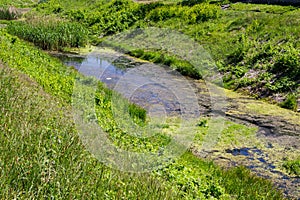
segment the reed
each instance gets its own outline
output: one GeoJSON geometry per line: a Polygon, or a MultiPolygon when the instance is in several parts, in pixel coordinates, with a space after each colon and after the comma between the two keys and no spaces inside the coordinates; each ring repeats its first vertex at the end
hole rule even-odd
{"type": "Polygon", "coordinates": [[[34,19],[29,21],[23,22],[19,22],[11,23],[8,27],[8,32],[21,38],[28,41],[32,42],[36,45],[45,50],[61,50],[66,47],[82,47],[86,45],[88,40],[88,30],[78,23],[74,22],[70,22],[51,18],[44,18],[37,20],[34,19]]]}

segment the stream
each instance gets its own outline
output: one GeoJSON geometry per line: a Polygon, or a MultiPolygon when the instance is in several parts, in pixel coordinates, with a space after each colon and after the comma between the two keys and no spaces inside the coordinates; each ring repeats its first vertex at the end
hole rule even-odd
{"type": "MultiPolygon", "coordinates": [[[[88,76],[94,76],[106,84],[108,88],[115,90],[131,101],[146,109],[148,114],[153,115],[162,116],[160,115],[171,116],[186,113],[195,116],[210,116],[213,109],[209,93],[206,85],[203,81],[181,76],[177,72],[166,67],[161,66],[157,67],[152,63],[141,61],[122,55],[121,56],[111,52],[102,51],[100,52],[94,52],[86,55],[52,54],[54,56],[59,58],[64,63],[69,66],[75,67],[81,73],[88,76]]],[[[245,111],[245,105],[260,104],[257,100],[247,96],[240,96],[236,97],[226,96],[226,106],[214,112],[226,117],[228,120],[248,126],[254,126],[258,128],[257,137],[265,141],[265,146],[262,148],[255,146],[247,146],[239,148],[235,148],[210,151],[208,157],[212,159],[217,163],[226,167],[241,165],[245,166],[258,175],[271,180],[277,187],[283,191],[286,197],[300,200],[300,177],[292,176],[280,169],[280,163],[273,158],[271,154],[277,150],[274,146],[280,146],[282,154],[291,151],[300,151],[300,127],[297,121],[298,114],[295,114],[296,118],[295,122],[286,119],[282,117],[252,112],[245,111]]]]}

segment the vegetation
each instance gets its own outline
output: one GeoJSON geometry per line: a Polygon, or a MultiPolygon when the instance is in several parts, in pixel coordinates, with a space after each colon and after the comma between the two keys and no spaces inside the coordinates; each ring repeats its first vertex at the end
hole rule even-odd
{"type": "MultiPolygon", "coordinates": [[[[223,171],[211,162],[203,161],[188,153],[177,160],[171,160],[168,168],[161,168],[151,174],[133,174],[117,171],[103,165],[92,157],[84,148],[78,137],[73,123],[69,115],[71,94],[75,77],[77,72],[64,66],[60,62],[41,51],[11,35],[2,30],[0,34],[1,40],[0,44],[1,52],[0,57],[4,65],[17,70],[28,75],[30,78],[16,71],[1,67],[1,83],[0,98],[3,103],[1,115],[1,135],[1,164],[1,198],[46,198],[50,196],[61,199],[70,198],[95,198],[99,197],[116,198],[176,199],[207,198],[212,197],[224,199],[251,197],[253,199],[260,199],[264,197],[271,199],[282,199],[282,195],[267,181],[251,175],[249,171],[242,168],[223,171]]],[[[112,92],[99,84],[95,100],[97,116],[101,125],[109,134],[112,140],[122,147],[142,151],[156,151],[157,147],[164,143],[167,136],[157,134],[154,140],[143,140],[131,137],[115,126],[115,118],[111,115],[112,109],[110,104],[112,92]]],[[[133,115],[143,120],[143,113],[140,109],[132,108],[133,115]]],[[[90,79],[83,80],[88,83],[90,79]]],[[[86,78],[79,76],[81,80],[86,78]]]]}
{"type": "Polygon", "coordinates": [[[0,5],[3,6],[14,6],[20,8],[20,7],[22,8],[26,8],[35,6],[38,2],[38,0],[13,0],[15,1],[7,0],[0,0],[0,5]]]}
{"type": "Polygon", "coordinates": [[[297,99],[295,95],[293,94],[289,94],[283,102],[279,104],[281,107],[289,109],[294,110],[296,111],[297,107],[297,99]]]}
{"type": "MultiPolygon", "coordinates": [[[[0,148],[1,152],[0,159],[0,199],[7,199],[20,198],[29,199],[36,198],[40,199],[45,198],[65,199],[86,198],[127,198],[164,199],[179,198],[176,189],[172,187],[169,183],[150,174],[136,174],[124,173],[107,167],[95,159],[90,153],[86,151],[79,138],[74,127],[71,116],[65,111],[67,107],[61,107],[60,97],[56,98],[44,92],[41,87],[25,75],[5,67],[0,67],[0,73],[1,77],[0,82],[0,95],[1,105],[0,120],[1,124],[0,129],[0,148]]],[[[49,64],[45,67],[51,67],[49,64]]]]}
{"type": "Polygon", "coordinates": [[[297,160],[290,160],[285,162],[283,166],[290,174],[295,175],[299,177],[300,175],[300,159],[295,159],[297,160]]]}
{"type": "Polygon", "coordinates": [[[87,41],[88,31],[83,26],[78,23],[74,22],[70,22],[59,20],[52,18],[38,18],[40,19],[35,19],[25,22],[19,22],[11,23],[8,27],[8,31],[13,34],[23,39],[31,42],[45,50],[61,50],[65,47],[82,47],[86,45],[87,41]]]}
{"type": "Polygon", "coordinates": [[[21,15],[18,10],[14,7],[3,7],[1,8],[0,6],[0,20],[11,20],[18,19],[21,15]]]}

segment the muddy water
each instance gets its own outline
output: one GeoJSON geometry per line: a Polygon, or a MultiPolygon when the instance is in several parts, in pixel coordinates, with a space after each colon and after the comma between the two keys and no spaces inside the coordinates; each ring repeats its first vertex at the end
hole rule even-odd
{"type": "MultiPolygon", "coordinates": [[[[195,80],[182,76],[170,69],[141,61],[137,61],[114,53],[107,53],[99,52],[80,57],[68,55],[54,55],[61,59],[65,64],[75,67],[78,71],[86,75],[93,76],[105,83],[108,87],[117,91],[133,102],[145,108],[150,115],[165,115],[170,116],[185,113],[194,117],[211,115],[212,107],[209,93],[205,83],[199,80],[195,80]]],[[[280,116],[274,116],[245,109],[245,105],[257,104],[257,100],[251,98],[246,96],[226,96],[228,105],[213,113],[218,113],[221,115],[226,115],[229,120],[251,126],[258,127],[257,137],[262,138],[265,142],[264,148],[249,145],[238,148],[233,148],[213,151],[210,157],[218,163],[222,165],[229,166],[244,165],[258,175],[272,180],[278,188],[282,189],[286,196],[295,199],[300,199],[300,178],[291,176],[280,170],[281,160],[279,162],[271,155],[273,151],[279,151],[283,154],[295,150],[300,151],[300,127],[297,121],[299,115],[296,115],[296,120],[290,120],[280,116]],[[281,146],[280,150],[276,149],[275,146],[281,146]]],[[[284,156],[276,158],[283,160],[284,156]]]]}

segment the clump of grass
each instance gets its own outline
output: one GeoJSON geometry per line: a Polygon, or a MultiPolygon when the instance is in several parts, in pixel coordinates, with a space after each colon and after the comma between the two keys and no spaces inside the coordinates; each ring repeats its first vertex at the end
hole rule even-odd
{"type": "Polygon", "coordinates": [[[44,18],[42,19],[34,19],[29,21],[12,23],[8,26],[8,32],[19,37],[23,39],[31,42],[45,50],[61,50],[65,47],[81,47],[86,45],[88,40],[88,30],[78,23],[59,20],[52,18],[44,18]]]}
{"type": "Polygon", "coordinates": [[[204,3],[200,4],[196,4],[190,7],[189,6],[173,5],[166,5],[158,7],[150,11],[146,17],[146,19],[153,21],[153,22],[164,21],[169,20],[167,19],[181,18],[185,20],[190,24],[193,24],[217,18],[220,16],[220,10],[218,6],[204,3]]]}
{"type": "Polygon", "coordinates": [[[128,106],[129,114],[134,120],[139,122],[141,123],[145,123],[146,121],[146,110],[135,104],[131,103],[129,103],[129,108],[128,106]]]}
{"type": "Polygon", "coordinates": [[[292,174],[297,176],[300,177],[300,156],[298,159],[286,161],[283,165],[283,167],[287,170],[289,174],[292,174]]]}
{"type": "Polygon", "coordinates": [[[296,111],[297,109],[298,103],[297,105],[297,100],[296,95],[292,94],[288,94],[286,98],[283,102],[279,104],[282,108],[285,108],[290,109],[296,111]]]}
{"type": "Polygon", "coordinates": [[[21,15],[21,14],[15,7],[11,6],[7,7],[0,8],[0,20],[13,20],[18,19],[21,15]]]}
{"type": "Polygon", "coordinates": [[[175,56],[165,53],[157,51],[150,51],[139,49],[129,51],[128,54],[133,56],[156,63],[160,63],[169,66],[173,69],[178,71],[179,72],[183,75],[191,77],[196,79],[200,79],[201,78],[201,74],[193,65],[186,61],[175,56]]]}
{"type": "Polygon", "coordinates": [[[245,167],[241,166],[241,167],[234,168],[227,171],[225,171],[221,172],[223,177],[222,181],[225,186],[225,190],[230,193],[235,195],[233,196],[237,198],[238,199],[265,199],[263,198],[270,199],[283,199],[282,194],[278,191],[274,190],[274,186],[268,181],[264,179],[251,174],[251,172],[247,169],[245,167]],[[248,188],[247,192],[245,192],[239,189],[242,188],[249,186],[250,185],[252,186],[248,188]],[[264,195],[267,194],[267,196],[264,195]]]}

